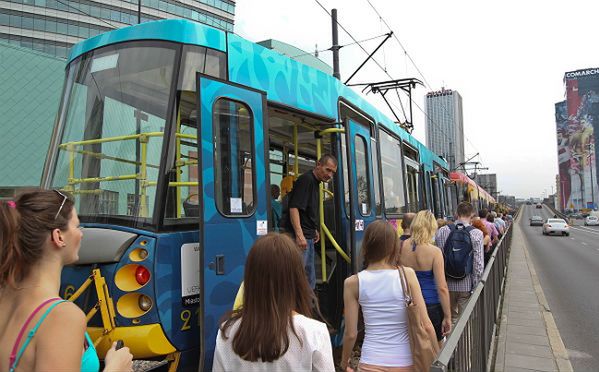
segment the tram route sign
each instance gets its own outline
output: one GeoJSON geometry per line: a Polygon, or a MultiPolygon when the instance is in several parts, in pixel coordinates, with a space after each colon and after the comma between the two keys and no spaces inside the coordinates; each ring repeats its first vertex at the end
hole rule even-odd
{"type": "Polygon", "coordinates": [[[199,243],[188,243],[181,246],[181,288],[182,302],[183,306],[193,306],[199,304],[200,298],[200,248],[199,243]]]}

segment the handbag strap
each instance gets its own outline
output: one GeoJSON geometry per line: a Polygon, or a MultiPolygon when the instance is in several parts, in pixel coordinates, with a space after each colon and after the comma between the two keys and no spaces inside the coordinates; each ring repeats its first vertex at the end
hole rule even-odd
{"type": "Polygon", "coordinates": [[[412,303],[412,299],[410,287],[406,277],[404,267],[400,265],[397,268],[399,275],[400,282],[404,293],[404,297],[406,304],[406,306],[408,306],[412,303]]]}

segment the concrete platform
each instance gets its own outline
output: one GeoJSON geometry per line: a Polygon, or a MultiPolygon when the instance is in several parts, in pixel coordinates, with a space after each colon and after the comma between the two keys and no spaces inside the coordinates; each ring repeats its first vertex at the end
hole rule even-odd
{"type": "Polygon", "coordinates": [[[572,367],[564,345],[544,295],[528,253],[519,224],[515,221],[509,261],[507,279],[498,338],[494,370],[498,372],[537,371],[572,371],[572,367]]]}

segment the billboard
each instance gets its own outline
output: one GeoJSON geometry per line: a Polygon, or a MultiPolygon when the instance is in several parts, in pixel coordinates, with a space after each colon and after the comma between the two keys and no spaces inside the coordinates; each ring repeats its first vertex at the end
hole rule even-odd
{"type": "Polygon", "coordinates": [[[599,188],[597,184],[597,174],[599,170],[596,159],[595,147],[599,134],[599,68],[591,68],[567,72],[564,77],[566,88],[566,102],[556,103],[556,122],[558,137],[558,152],[562,205],[563,209],[579,210],[585,208],[595,208],[599,197],[599,188]]]}

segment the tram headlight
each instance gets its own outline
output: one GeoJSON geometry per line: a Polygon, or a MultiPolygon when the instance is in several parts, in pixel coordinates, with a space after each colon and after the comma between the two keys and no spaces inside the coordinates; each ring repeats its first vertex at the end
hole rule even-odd
{"type": "Polygon", "coordinates": [[[138,304],[141,310],[144,311],[144,312],[149,310],[152,306],[152,302],[151,298],[143,294],[139,296],[138,300],[138,304]]]}
{"type": "Polygon", "coordinates": [[[136,270],[135,273],[135,278],[138,284],[142,286],[146,284],[150,279],[150,273],[148,269],[145,266],[139,265],[136,270]]]}

